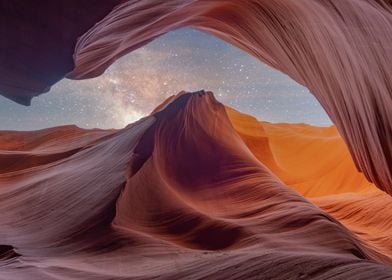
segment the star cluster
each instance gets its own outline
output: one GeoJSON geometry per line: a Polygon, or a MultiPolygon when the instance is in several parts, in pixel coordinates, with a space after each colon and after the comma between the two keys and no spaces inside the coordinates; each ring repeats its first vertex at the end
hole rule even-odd
{"type": "Polygon", "coordinates": [[[34,99],[30,107],[22,106],[0,97],[0,130],[30,130],[67,124],[73,124],[87,128],[120,128],[148,114],[167,97],[182,90],[193,91],[203,89],[213,91],[218,100],[241,111],[252,115],[261,120],[276,122],[302,122],[324,126],[332,123],[317,101],[306,88],[298,84],[287,76],[263,64],[255,58],[232,46],[209,35],[190,29],[182,29],[167,34],[147,45],[118,60],[101,76],[93,79],[80,81],[62,80],[52,88],[50,92],[34,99]]]}

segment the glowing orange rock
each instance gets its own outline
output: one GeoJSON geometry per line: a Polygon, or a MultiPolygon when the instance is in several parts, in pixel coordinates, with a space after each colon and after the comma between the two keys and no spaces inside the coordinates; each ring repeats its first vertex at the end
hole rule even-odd
{"type": "Polygon", "coordinates": [[[392,276],[391,233],[390,196],[362,181],[363,176],[356,171],[347,151],[334,128],[317,128],[301,125],[267,124],[224,107],[214,99],[212,93],[203,91],[191,94],[182,93],[169,99],[149,116],[119,131],[85,130],[74,127],[62,127],[33,132],[0,132],[0,279],[109,279],[150,278],[173,279],[205,278],[246,279],[257,276],[263,279],[333,278],[342,279],[384,279],[392,276]],[[329,153],[325,146],[330,140],[340,153],[329,153]],[[322,156],[316,161],[307,157],[315,150],[322,156]],[[311,202],[294,190],[312,195],[311,202]],[[352,187],[345,183],[358,183],[363,185],[352,187]]]}

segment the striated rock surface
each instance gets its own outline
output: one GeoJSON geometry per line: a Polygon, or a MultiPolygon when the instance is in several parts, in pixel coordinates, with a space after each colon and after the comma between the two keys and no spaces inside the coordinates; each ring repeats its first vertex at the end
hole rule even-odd
{"type": "Polygon", "coordinates": [[[22,104],[28,104],[33,96],[48,90],[51,85],[65,76],[76,80],[98,76],[119,57],[149,42],[158,36],[180,27],[189,26],[209,33],[237,46],[258,58],[263,62],[287,74],[298,82],[308,87],[324,107],[345,141],[357,167],[378,187],[388,193],[392,194],[392,80],[392,58],[391,54],[392,31],[392,6],[389,0],[229,0],[169,0],[165,1],[143,0],[121,0],[59,1],[41,0],[38,9],[35,2],[19,1],[0,1],[0,30],[2,35],[0,73],[0,93],[22,104]]]}
{"type": "Polygon", "coordinates": [[[392,254],[390,196],[379,190],[358,172],[335,128],[320,128],[304,125],[272,124],[255,120],[217,102],[210,92],[202,92],[182,93],[168,99],[149,116],[118,131],[85,130],[69,126],[30,132],[0,131],[0,279],[288,279],[392,279],[392,254]],[[335,146],[338,152],[331,152],[330,145],[335,146]],[[317,158],[308,157],[317,150],[317,158]]]}

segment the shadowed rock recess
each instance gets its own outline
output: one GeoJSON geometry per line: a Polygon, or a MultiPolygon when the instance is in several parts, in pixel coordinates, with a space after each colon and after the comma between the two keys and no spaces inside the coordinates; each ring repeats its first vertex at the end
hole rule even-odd
{"type": "Polygon", "coordinates": [[[211,92],[200,91],[193,93],[182,92],[169,98],[150,115],[120,130],[86,130],[71,126],[59,127],[30,132],[0,131],[0,245],[0,264],[0,279],[289,279],[387,279],[392,277],[392,253],[390,196],[379,190],[359,173],[335,127],[321,128],[307,125],[275,124],[260,121],[218,103],[211,92]],[[323,162],[310,156],[316,152],[323,162]],[[336,146],[336,152],[329,149],[336,146]]]}

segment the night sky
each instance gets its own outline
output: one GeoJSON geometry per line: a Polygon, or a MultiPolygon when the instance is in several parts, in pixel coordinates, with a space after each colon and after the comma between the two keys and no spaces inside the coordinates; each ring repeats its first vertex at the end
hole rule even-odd
{"type": "Polygon", "coordinates": [[[330,125],[331,122],[321,106],[308,90],[285,75],[267,66],[240,50],[209,35],[189,29],[182,29],[167,34],[115,62],[101,77],[89,80],[75,81],[64,79],[54,86],[50,92],[33,99],[31,107],[19,105],[0,96],[0,130],[31,130],[67,124],[75,124],[80,127],[89,128],[120,128],[148,114],[167,97],[182,90],[193,91],[203,89],[213,91],[217,99],[225,104],[263,120],[275,122],[306,123],[323,126],[330,125]]]}

